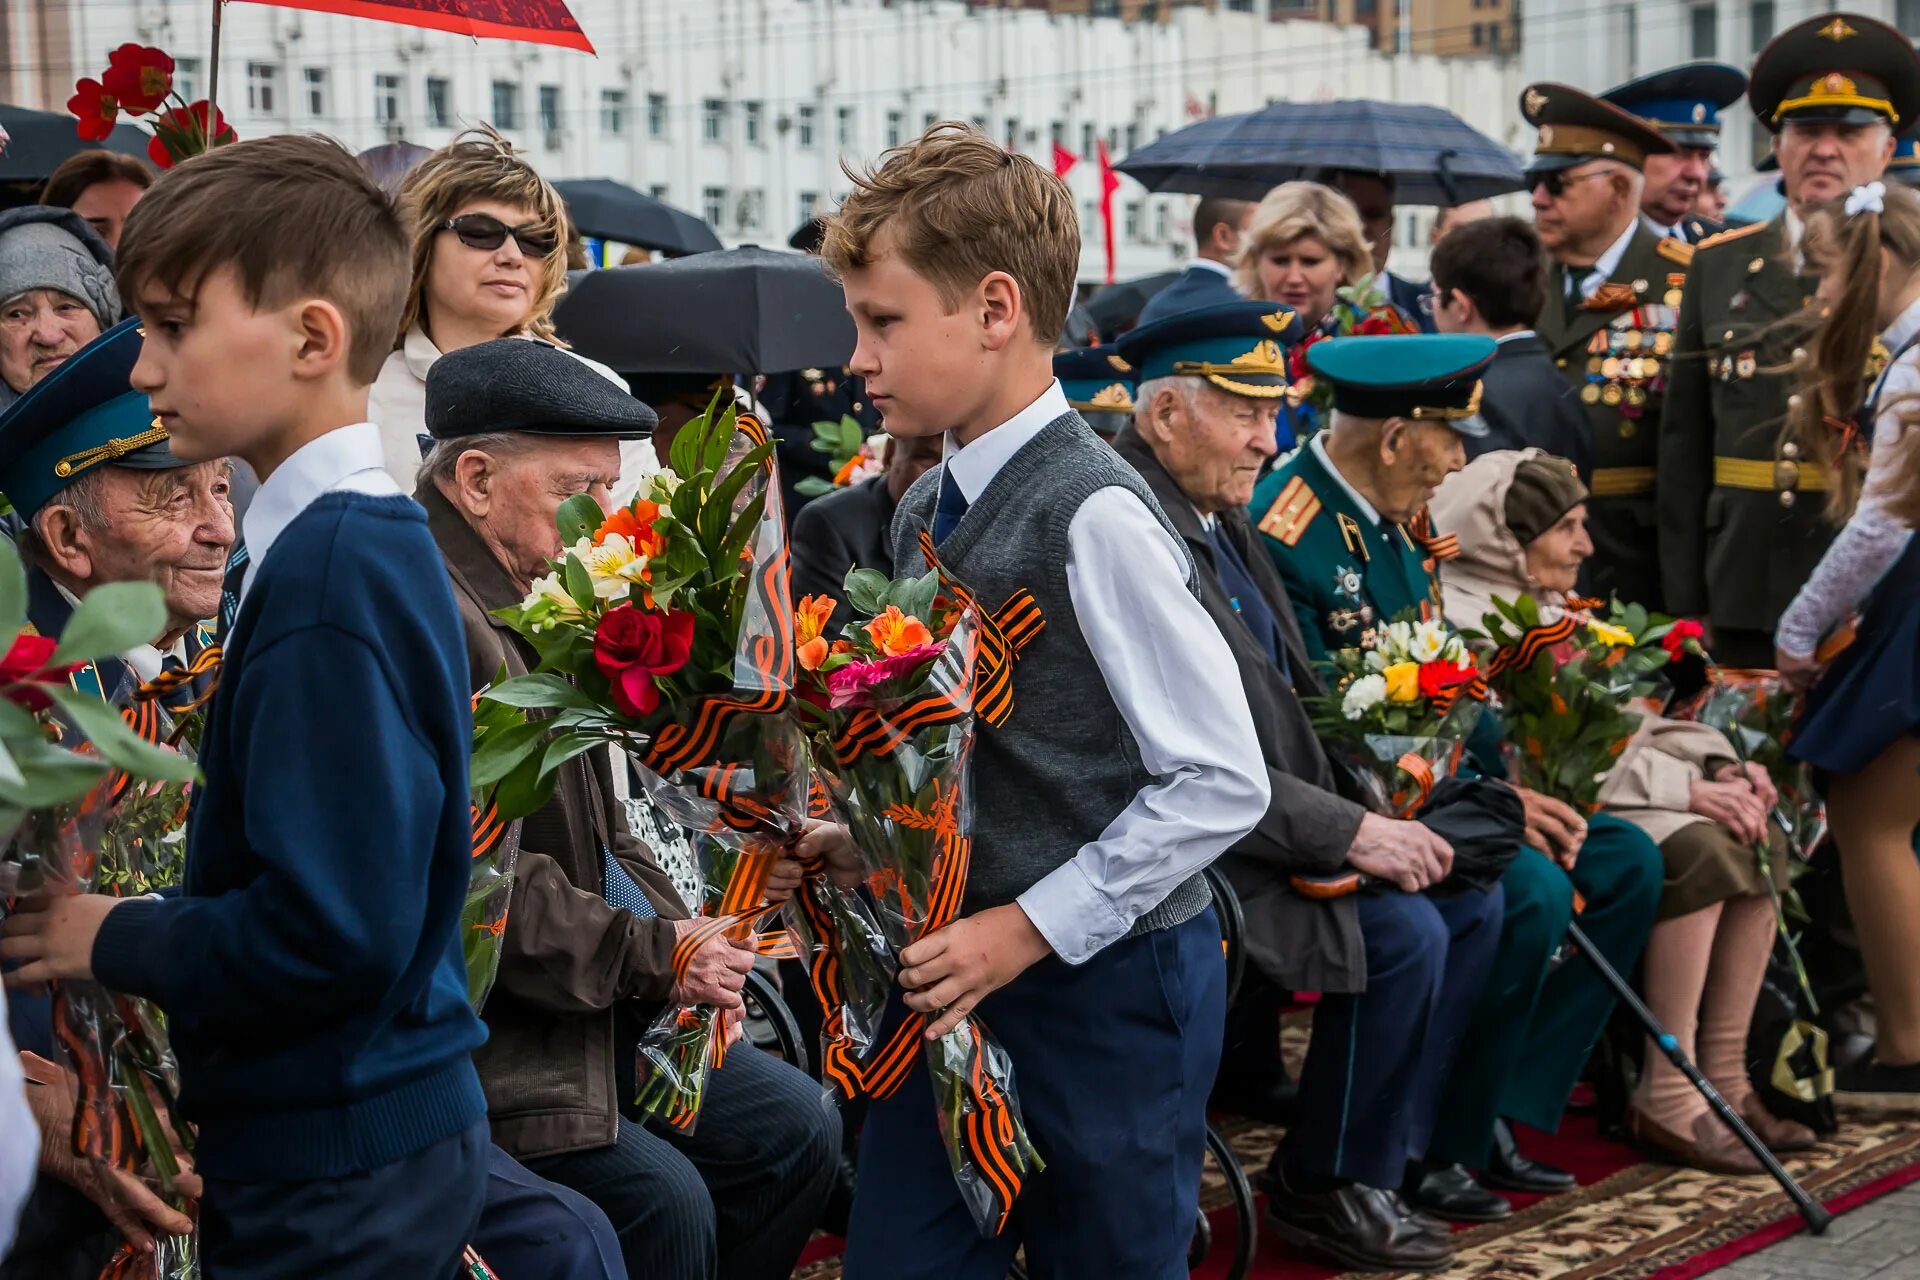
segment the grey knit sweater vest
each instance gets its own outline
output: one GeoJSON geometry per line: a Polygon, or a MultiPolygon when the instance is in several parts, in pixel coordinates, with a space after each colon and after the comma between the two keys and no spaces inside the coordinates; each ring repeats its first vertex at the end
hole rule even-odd
{"type": "MultiPolygon", "coordinates": [[[[980,726],[973,766],[973,856],[963,910],[968,914],[1007,903],[1097,839],[1149,780],[1135,740],[1109,691],[1075,616],[1067,580],[1070,522],[1081,504],[1097,490],[1117,485],[1136,495],[1179,544],[1159,505],[1135,472],[1095,435],[1076,412],[1056,419],[1014,454],[936,551],[942,562],[990,612],[1023,587],[1033,592],[1046,620],[1045,630],[1025,648],[1014,667],[1012,716],[999,728],[980,726]]],[[[896,572],[904,576],[926,572],[918,534],[931,525],[943,468],[934,468],[903,495],[893,522],[896,572]]],[[[1183,923],[1203,911],[1210,899],[1204,880],[1195,874],[1139,919],[1128,936],[1183,923]]],[[[1187,589],[1196,589],[1189,563],[1187,589]]]]}

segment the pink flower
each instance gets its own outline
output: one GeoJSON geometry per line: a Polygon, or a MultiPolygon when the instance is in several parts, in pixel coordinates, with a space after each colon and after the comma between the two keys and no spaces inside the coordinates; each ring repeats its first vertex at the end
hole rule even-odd
{"type": "Polygon", "coordinates": [[[836,709],[869,703],[878,695],[874,692],[889,681],[912,674],[945,650],[946,641],[938,641],[923,645],[898,655],[840,667],[828,673],[826,680],[832,707],[836,709]]]}

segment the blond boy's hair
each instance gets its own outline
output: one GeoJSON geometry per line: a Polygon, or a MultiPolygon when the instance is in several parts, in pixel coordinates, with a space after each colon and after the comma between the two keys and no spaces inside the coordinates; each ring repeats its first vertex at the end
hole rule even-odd
{"type": "Polygon", "coordinates": [[[989,273],[1004,272],[1018,285],[1036,341],[1052,346],[1063,332],[1074,291],[1080,256],[1079,225],[1071,195],[1063,183],[1028,157],[1007,152],[972,125],[942,121],[909,145],[888,152],[876,170],[845,169],[855,188],[828,224],[821,252],[829,266],[839,272],[869,265],[886,245],[934,286],[951,309],[989,273]]]}

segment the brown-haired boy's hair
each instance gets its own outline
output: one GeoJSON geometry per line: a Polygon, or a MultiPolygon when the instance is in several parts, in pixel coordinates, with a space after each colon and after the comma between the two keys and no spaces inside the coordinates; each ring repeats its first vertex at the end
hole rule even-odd
{"type": "Polygon", "coordinates": [[[990,272],[1006,272],[1018,285],[1037,341],[1054,346],[1064,329],[1079,265],[1080,241],[1077,215],[1067,186],[1028,157],[1007,152],[974,126],[942,121],[909,145],[887,152],[877,170],[845,169],[855,188],[827,226],[821,256],[836,272],[871,264],[883,239],[912,269],[929,280],[952,308],[990,272]]]}
{"type": "Polygon", "coordinates": [[[348,370],[354,382],[371,386],[393,347],[409,278],[407,242],[392,204],[354,157],[332,140],[309,135],[278,135],[226,145],[186,161],[161,176],[128,217],[117,252],[117,284],[130,309],[138,306],[143,289],[157,288],[192,297],[210,274],[231,267],[243,296],[256,308],[274,308],[306,295],[323,298],[337,306],[348,324],[348,370]]]}
{"type": "Polygon", "coordinates": [[[113,181],[126,181],[144,190],[154,183],[154,172],[142,161],[134,156],[102,149],[89,149],[74,153],[53,171],[41,193],[40,204],[69,209],[85,191],[98,184],[113,181]]]}
{"type": "Polygon", "coordinates": [[[1462,291],[1490,327],[1532,326],[1545,304],[1547,293],[1547,263],[1541,243],[1530,222],[1514,217],[1492,217],[1458,225],[1447,233],[1434,247],[1428,264],[1436,300],[1445,298],[1453,289],[1462,291]]]}

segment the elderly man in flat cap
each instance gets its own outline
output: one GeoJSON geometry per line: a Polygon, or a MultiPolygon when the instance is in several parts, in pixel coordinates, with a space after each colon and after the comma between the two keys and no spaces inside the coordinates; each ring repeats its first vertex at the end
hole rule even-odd
{"type": "Polygon", "coordinates": [[[7,406],[74,353],[100,335],[120,318],[122,310],[113,278],[111,252],[96,232],[77,214],[67,209],[31,206],[0,212],[0,410],[7,406]]]}
{"type": "MultiPolygon", "coordinates": [[[[634,1097],[634,1047],[651,1014],[668,999],[735,1010],[754,954],[718,937],[697,952],[684,980],[675,981],[670,958],[689,914],[650,851],[632,836],[618,803],[607,753],[594,752],[565,766],[549,804],[526,819],[497,983],[484,1010],[490,1037],[475,1059],[488,1099],[494,1139],[536,1174],[585,1194],[612,1219],[630,1275],[655,1280],[785,1280],[824,1206],[840,1148],[839,1123],[809,1076],[770,1056],[749,1050],[729,1054],[708,1085],[699,1126],[691,1135],[656,1130],[625,1104],[634,1097]]],[[[426,424],[435,441],[419,470],[417,494],[445,560],[466,630],[474,689],[531,668],[537,656],[493,611],[518,603],[560,548],[555,513],[565,499],[585,492],[604,505],[620,474],[619,442],[648,437],[657,422],[654,412],[580,360],[545,343],[507,338],[448,354],[434,365],[427,382],[426,424]]]]}

